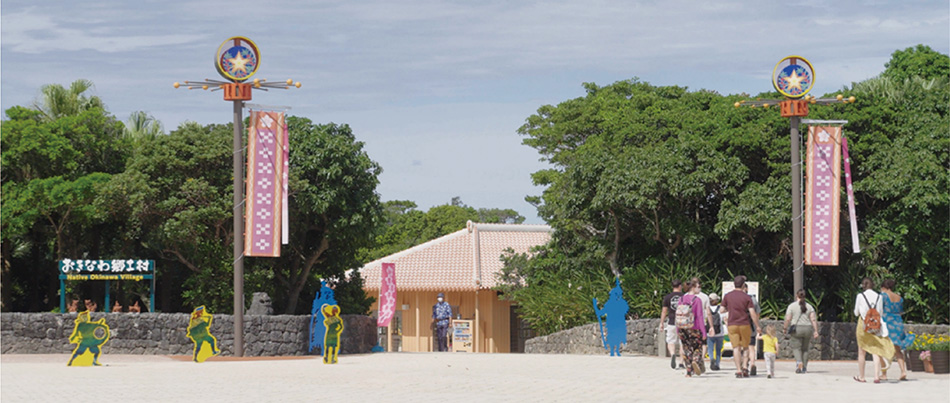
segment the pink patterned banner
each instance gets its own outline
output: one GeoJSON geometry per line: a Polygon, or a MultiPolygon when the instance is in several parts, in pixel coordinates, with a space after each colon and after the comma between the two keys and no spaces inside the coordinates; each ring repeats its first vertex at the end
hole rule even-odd
{"type": "Polygon", "coordinates": [[[853,249],[854,253],[860,253],[860,248],[856,218],[856,214],[854,200],[851,173],[851,167],[847,142],[847,137],[842,137],[842,149],[845,165],[845,177],[848,200],[850,226],[853,249]]]}
{"type": "Polygon", "coordinates": [[[248,130],[248,159],[245,210],[245,239],[244,252],[245,256],[271,257],[279,257],[281,252],[281,223],[282,219],[284,155],[282,143],[285,141],[284,114],[279,112],[269,112],[251,111],[250,123],[248,130]]]}
{"type": "Polygon", "coordinates": [[[395,263],[382,263],[381,268],[381,282],[379,308],[377,327],[387,327],[394,315],[397,295],[395,279],[395,263]]]}
{"type": "Polygon", "coordinates": [[[841,154],[838,145],[841,139],[841,127],[831,126],[809,126],[807,150],[805,205],[805,264],[811,265],[838,266],[839,238],[840,184],[841,154]]]}

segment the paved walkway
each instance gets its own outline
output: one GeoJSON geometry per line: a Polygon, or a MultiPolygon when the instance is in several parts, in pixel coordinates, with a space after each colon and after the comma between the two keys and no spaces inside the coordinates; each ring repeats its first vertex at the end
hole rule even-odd
{"type": "MultiPolygon", "coordinates": [[[[950,376],[911,372],[909,382],[890,382],[886,384],[859,384],[850,378],[856,374],[856,362],[812,361],[808,375],[795,375],[793,362],[778,361],[776,379],[766,379],[764,375],[746,379],[734,379],[731,362],[720,371],[687,380],[682,371],[671,370],[667,359],[638,356],[612,358],[607,356],[437,353],[392,353],[341,357],[338,365],[323,365],[318,358],[286,359],[225,359],[196,364],[165,356],[103,355],[104,367],[66,367],[68,355],[0,355],[0,399],[4,403],[26,401],[95,402],[166,401],[248,402],[273,401],[372,401],[376,402],[549,401],[680,401],[698,402],[737,401],[736,390],[741,390],[741,401],[759,403],[824,401],[837,402],[950,401],[950,376]]],[[[889,375],[898,377],[896,369],[889,375]]]]}

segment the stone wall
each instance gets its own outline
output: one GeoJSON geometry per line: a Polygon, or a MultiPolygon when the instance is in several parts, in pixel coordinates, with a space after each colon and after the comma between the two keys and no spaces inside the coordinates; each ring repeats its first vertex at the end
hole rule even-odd
{"type": "MultiPolygon", "coordinates": [[[[104,348],[105,354],[150,354],[191,355],[194,344],[186,336],[189,313],[93,313],[92,318],[93,322],[105,317],[112,336],[104,348]]],[[[73,329],[76,314],[42,313],[1,313],[0,318],[0,353],[32,354],[36,353],[49,354],[70,353],[76,346],[67,342],[73,329]]],[[[308,355],[309,316],[280,315],[276,316],[251,315],[244,317],[245,356],[308,355]]],[[[341,354],[368,353],[376,343],[376,322],[374,318],[361,315],[342,315],[344,322],[344,330],[341,336],[341,354]]],[[[233,355],[233,317],[229,315],[215,315],[210,331],[218,340],[223,355],[233,355]]]]}
{"type": "MultiPolygon", "coordinates": [[[[537,337],[527,340],[525,346],[525,353],[585,354],[604,355],[608,353],[602,344],[599,324],[592,323],[544,336],[537,337]]],[[[852,360],[857,358],[857,347],[854,335],[856,323],[819,322],[819,338],[811,343],[809,355],[810,359],[835,360],[852,360]]],[[[665,332],[658,331],[659,319],[627,320],[627,344],[622,348],[622,353],[629,354],[654,355],[665,355],[665,332]]],[[[775,325],[780,342],[779,358],[792,358],[790,343],[783,339],[783,322],[766,320],[762,323],[764,327],[770,324],[775,325]]],[[[950,325],[930,325],[908,324],[906,330],[917,333],[950,334],[950,325]]]]}

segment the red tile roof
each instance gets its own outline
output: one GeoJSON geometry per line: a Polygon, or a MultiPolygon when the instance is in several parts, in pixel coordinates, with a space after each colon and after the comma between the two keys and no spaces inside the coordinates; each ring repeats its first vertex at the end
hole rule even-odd
{"type": "Polygon", "coordinates": [[[511,248],[517,253],[527,253],[532,247],[545,244],[549,241],[552,227],[545,225],[497,224],[469,223],[466,228],[369,263],[359,270],[364,281],[364,288],[368,290],[379,290],[381,263],[395,263],[397,288],[401,290],[445,291],[462,291],[491,288],[496,285],[495,274],[499,272],[503,266],[500,257],[506,248],[511,248]],[[476,248],[480,251],[477,260],[474,252],[476,248]]]}

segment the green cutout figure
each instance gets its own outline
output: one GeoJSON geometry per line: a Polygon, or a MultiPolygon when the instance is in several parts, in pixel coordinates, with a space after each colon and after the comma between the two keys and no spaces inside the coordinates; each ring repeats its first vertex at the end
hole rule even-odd
{"type": "Polygon", "coordinates": [[[195,344],[193,355],[193,360],[197,363],[203,362],[209,357],[218,355],[220,351],[217,347],[217,340],[209,331],[213,318],[211,314],[206,311],[204,306],[196,307],[191,316],[187,330],[187,337],[191,339],[195,344]],[[210,344],[211,350],[210,355],[206,350],[202,354],[202,347],[204,343],[210,344]]]}
{"type": "Polygon", "coordinates": [[[84,311],[79,313],[75,321],[75,326],[73,331],[69,338],[69,342],[77,345],[67,366],[102,366],[97,360],[101,352],[100,347],[108,341],[110,336],[109,328],[104,318],[94,322],[91,321],[89,311],[84,311]],[[97,333],[101,328],[102,336],[100,337],[97,333]],[[88,358],[91,354],[91,360],[88,358]]]}
{"type": "Polygon", "coordinates": [[[344,327],[342,319],[340,317],[340,308],[336,305],[332,305],[324,304],[321,309],[325,318],[324,323],[326,327],[326,331],[324,339],[324,355],[323,362],[326,364],[336,364],[340,341],[340,335],[344,327]]]}

